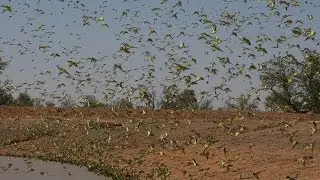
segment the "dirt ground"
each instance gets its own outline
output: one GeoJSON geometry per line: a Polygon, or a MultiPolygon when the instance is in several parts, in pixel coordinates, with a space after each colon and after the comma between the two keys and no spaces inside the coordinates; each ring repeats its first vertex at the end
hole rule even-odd
{"type": "Polygon", "coordinates": [[[310,114],[301,114],[279,113],[223,111],[185,111],[134,109],[91,109],[79,108],[71,109],[49,108],[17,108],[1,107],[0,112],[0,155],[24,156],[83,165],[98,173],[106,175],[113,173],[113,178],[138,179],[254,179],[320,179],[320,135],[318,131],[320,124],[320,115],[310,114]]]}

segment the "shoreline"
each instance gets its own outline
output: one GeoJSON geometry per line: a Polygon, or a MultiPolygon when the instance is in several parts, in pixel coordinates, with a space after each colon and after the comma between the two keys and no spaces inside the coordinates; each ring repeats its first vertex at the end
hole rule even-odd
{"type": "Polygon", "coordinates": [[[12,156],[4,156],[0,155],[1,162],[0,163],[1,167],[0,176],[9,176],[6,178],[14,178],[21,175],[26,174],[29,178],[35,179],[33,178],[38,178],[44,175],[47,175],[51,177],[67,179],[86,179],[91,178],[89,179],[104,180],[114,180],[109,176],[105,176],[91,171],[85,166],[81,166],[64,162],[64,163],[56,161],[49,161],[41,159],[41,158],[12,156]]]}
{"type": "Polygon", "coordinates": [[[102,176],[105,178],[112,178],[112,180],[120,180],[124,179],[125,175],[121,174],[121,172],[107,165],[91,164],[93,163],[88,162],[87,164],[85,163],[77,162],[73,160],[65,160],[61,161],[57,160],[54,158],[47,157],[43,157],[28,155],[21,155],[13,153],[14,154],[6,153],[2,153],[3,149],[4,148],[0,147],[0,157],[17,158],[28,159],[32,161],[34,160],[39,161],[41,161],[47,163],[58,163],[62,165],[69,165],[81,168],[85,168],[87,170],[86,171],[94,173],[95,175],[102,176]],[[87,165],[90,164],[92,165],[87,165]]]}

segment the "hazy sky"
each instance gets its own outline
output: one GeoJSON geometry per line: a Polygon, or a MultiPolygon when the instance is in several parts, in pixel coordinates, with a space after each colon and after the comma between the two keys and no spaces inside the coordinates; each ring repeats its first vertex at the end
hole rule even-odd
{"type": "MultiPolygon", "coordinates": [[[[289,49],[285,46],[276,49],[271,47],[276,44],[265,42],[264,46],[268,51],[267,55],[259,56],[255,59],[251,59],[246,56],[239,57],[243,51],[241,42],[238,38],[245,37],[250,39],[253,44],[247,48],[253,51],[258,43],[253,43],[257,39],[257,35],[265,33],[273,38],[283,35],[289,38],[288,43],[300,43],[301,47],[318,48],[312,40],[304,41],[292,38],[292,28],[296,26],[309,27],[316,30],[320,28],[320,14],[317,0],[308,1],[308,4],[301,2],[301,8],[289,8],[288,12],[282,9],[279,17],[274,16],[262,24],[263,29],[259,28],[257,22],[247,26],[235,37],[230,36],[234,27],[226,29],[218,25],[218,31],[216,35],[227,41],[223,45],[228,45],[234,53],[226,52],[209,52],[206,56],[205,52],[210,50],[204,42],[197,39],[202,32],[211,32],[199,20],[199,16],[194,15],[194,11],[204,11],[215,23],[219,24],[218,20],[226,1],[196,0],[182,1],[183,12],[180,8],[173,7],[179,0],[170,0],[164,4],[160,4],[160,0],[131,0],[121,1],[117,0],[101,1],[69,1],[61,2],[57,0],[24,1],[20,0],[13,1],[1,1],[0,6],[4,4],[10,4],[14,14],[6,12],[0,14],[0,55],[11,62],[6,72],[6,77],[11,79],[16,86],[26,82],[47,81],[43,84],[33,86],[29,92],[34,95],[45,92],[58,94],[65,91],[74,95],[76,85],[72,85],[71,82],[58,75],[57,65],[67,68],[67,60],[83,61],[86,67],[82,69],[81,78],[90,77],[94,79],[92,83],[81,87],[82,93],[87,94],[95,93],[98,97],[102,97],[107,79],[104,72],[111,71],[114,63],[121,63],[123,69],[132,69],[147,65],[143,54],[146,50],[156,55],[155,64],[157,69],[154,75],[159,79],[154,83],[159,86],[158,91],[162,90],[159,85],[166,82],[164,78],[168,74],[164,64],[168,59],[163,51],[158,50],[155,46],[170,48],[163,40],[166,34],[173,34],[174,38],[172,42],[178,46],[182,41],[186,45],[190,56],[197,59],[197,64],[190,71],[203,76],[210,82],[207,86],[204,82],[194,87],[198,91],[209,89],[221,83],[221,78],[226,70],[220,68],[221,72],[214,78],[207,79],[203,69],[211,62],[216,62],[218,68],[220,66],[216,56],[228,56],[233,64],[246,64],[263,62],[269,59],[278,52],[289,51],[297,55],[298,49],[289,49]],[[126,63],[118,52],[121,42],[129,42],[138,47],[126,63]],[[131,36],[126,34],[117,39],[116,34],[123,30],[126,24],[131,24],[142,29],[141,33],[131,36]],[[294,24],[287,28],[282,27],[278,28],[275,24],[280,23],[284,14],[292,14],[286,19],[301,20],[304,25],[294,24]],[[149,27],[155,29],[159,36],[152,35],[154,43],[148,42],[149,27]],[[94,17],[89,26],[83,26],[83,15],[94,17]],[[104,16],[104,23],[108,24],[109,28],[95,22],[100,16],[104,16]],[[87,57],[94,57],[100,60],[95,63],[88,63],[87,57]],[[55,92],[57,84],[63,82],[67,85],[55,92]],[[162,8],[158,13],[161,17],[156,15],[152,8],[162,8]],[[306,15],[313,15],[313,20],[309,21],[306,15]],[[178,36],[181,31],[185,32],[186,36],[178,36]],[[39,49],[39,46],[50,46],[45,49],[39,49]],[[49,70],[52,74],[38,75],[44,73],[49,70]],[[122,15],[128,9],[128,17],[122,15]],[[142,42],[138,43],[138,39],[141,34],[142,42]],[[171,24],[173,26],[168,28],[165,23],[171,24]],[[53,58],[54,53],[61,56],[53,58]],[[177,18],[172,16],[177,12],[177,18]],[[163,70],[158,69],[163,66],[163,70]]],[[[237,1],[230,1],[228,11],[233,12],[240,12],[240,16],[251,16],[265,21],[265,17],[260,13],[271,13],[266,6],[266,2],[250,1],[246,4],[241,0],[237,1]]],[[[240,78],[232,81],[228,84],[233,91],[233,96],[242,93],[249,89],[249,83],[240,78]]],[[[130,74],[127,84],[134,83],[133,79],[141,76],[141,70],[130,74]]],[[[257,76],[253,76],[253,86],[257,86],[259,82],[257,76]]],[[[121,75],[113,75],[117,81],[126,76],[121,75]]],[[[188,56],[176,50],[179,56],[188,56]]],[[[73,73],[78,69],[70,69],[73,73]]]]}

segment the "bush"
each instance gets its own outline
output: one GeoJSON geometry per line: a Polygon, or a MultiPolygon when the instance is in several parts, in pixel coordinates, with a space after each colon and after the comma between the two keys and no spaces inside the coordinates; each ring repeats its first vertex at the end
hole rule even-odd
{"type": "Polygon", "coordinates": [[[33,100],[27,92],[23,92],[25,93],[20,93],[18,97],[15,101],[15,104],[18,106],[30,107],[34,105],[34,101],[33,100]]]}
{"type": "Polygon", "coordinates": [[[11,94],[6,91],[6,89],[2,88],[0,88],[0,105],[5,106],[12,105],[14,103],[14,99],[11,94]]]}

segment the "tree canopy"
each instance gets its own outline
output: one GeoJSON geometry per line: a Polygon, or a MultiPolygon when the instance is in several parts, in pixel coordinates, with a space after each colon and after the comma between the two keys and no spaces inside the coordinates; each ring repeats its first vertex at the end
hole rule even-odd
{"type": "Polygon", "coordinates": [[[266,108],[273,110],[278,110],[294,112],[305,112],[310,111],[319,112],[320,108],[320,55],[318,52],[309,50],[303,50],[303,59],[296,59],[293,55],[289,54],[282,56],[277,57],[271,60],[264,64],[264,67],[261,72],[261,77],[262,83],[265,88],[270,91],[270,95],[266,99],[266,108]]]}

